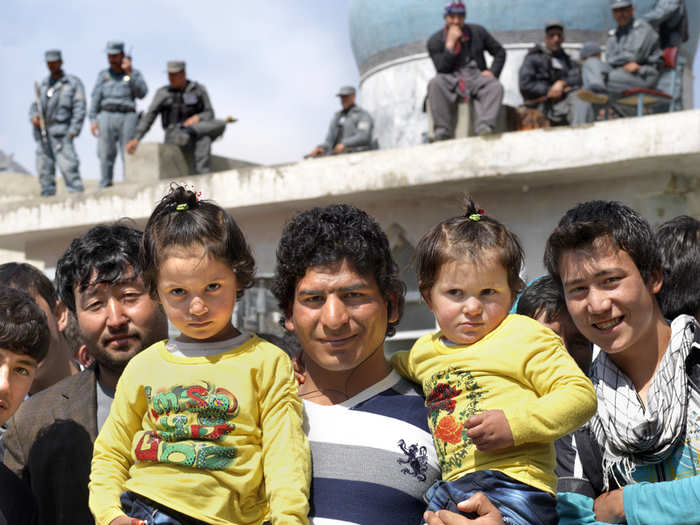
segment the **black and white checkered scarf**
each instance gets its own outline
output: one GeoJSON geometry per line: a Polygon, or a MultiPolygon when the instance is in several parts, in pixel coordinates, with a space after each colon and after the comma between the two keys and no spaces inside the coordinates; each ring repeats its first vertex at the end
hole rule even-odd
{"type": "Polygon", "coordinates": [[[648,391],[645,407],[630,380],[602,350],[592,365],[591,376],[598,400],[598,410],[589,423],[590,428],[603,453],[604,488],[608,490],[610,476],[614,478],[620,486],[634,482],[632,475],[637,465],[658,463],[667,458],[685,437],[688,400],[689,396],[686,360],[693,346],[700,348],[695,337],[700,338],[700,330],[693,317],[683,315],[676,318],[671,325],[672,333],[670,343],[655,373],[648,391]]]}

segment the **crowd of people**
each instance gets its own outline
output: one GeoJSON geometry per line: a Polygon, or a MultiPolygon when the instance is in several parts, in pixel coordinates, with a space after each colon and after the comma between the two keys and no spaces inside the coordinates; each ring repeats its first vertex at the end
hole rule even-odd
{"type": "Polygon", "coordinates": [[[183,186],[173,186],[157,205],[142,232],[123,222],[96,226],[73,240],[58,261],[54,284],[28,263],[0,265],[0,423],[4,424],[0,524],[139,524],[311,523],[546,524],[562,523],[697,524],[700,516],[700,333],[696,318],[700,313],[700,221],[678,216],[655,231],[635,210],[614,201],[587,201],[567,211],[547,240],[544,259],[548,274],[525,287],[520,277],[524,256],[518,236],[468,198],[463,214],[444,220],[424,234],[415,251],[415,266],[421,294],[440,328],[387,360],[383,344],[401,322],[405,290],[384,231],[366,212],[344,203],[306,210],[288,220],[279,242],[272,291],[278,301],[284,330],[295,337],[300,353],[286,351],[231,323],[234,306],[252,282],[256,267],[244,234],[229,213],[183,186]],[[178,335],[168,336],[168,320],[178,335]]]}
{"type": "MultiPolygon", "coordinates": [[[[613,103],[630,88],[651,88],[657,84],[663,65],[663,48],[679,45],[688,38],[687,13],[684,0],[657,0],[651,10],[636,18],[632,0],[608,0],[617,27],[610,32],[605,48],[606,58],[602,60],[600,46],[594,42],[585,43],[576,62],[562,47],[565,40],[565,25],[559,19],[545,22],[543,43],[535,45],[527,54],[519,70],[519,89],[526,106],[554,125],[579,125],[594,121],[609,102],[623,116],[626,109],[613,103]]],[[[134,153],[140,141],[160,114],[165,134],[165,142],[179,146],[187,155],[193,173],[208,173],[210,169],[211,142],[224,133],[227,121],[214,119],[214,111],[204,85],[187,78],[184,61],[174,60],[167,63],[169,84],[158,89],[146,112],[139,119],[135,101],[146,96],[148,89],[142,74],[134,68],[122,42],[109,41],[106,48],[109,67],[99,72],[91,96],[88,114],[92,134],[97,137],[101,170],[99,187],[112,186],[115,160],[118,152],[134,153]]],[[[494,133],[505,90],[498,79],[506,61],[506,50],[482,25],[466,23],[467,9],[462,1],[447,3],[444,9],[445,26],[427,39],[427,50],[437,73],[427,86],[427,100],[433,123],[432,137],[437,141],[454,138],[457,119],[457,105],[460,100],[472,100],[474,113],[474,133],[484,135],[494,133]],[[492,56],[491,66],[487,67],[485,51],[492,56]]],[[[61,51],[54,49],[44,53],[50,75],[41,82],[30,110],[37,147],[37,164],[42,196],[56,195],[55,166],[60,167],[68,192],[82,192],[84,188],[79,171],[79,161],[72,141],[80,133],[86,113],[86,96],[79,78],[63,72],[61,51]]],[[[326,138],[305,157],[315,157],[376,149],[379,145],[373,137],[374,122],[370,113],[355,104],[356,90],[351,86],[344,86],[337,92],[342,108],[332,118],[326,138]]]]}
{"type": "MultiPolygon", "coordinates": [[[[638,212],[616,201],[589,201],[568,210],[548,238],[543,256],[548,274],[525,286],[520,277],[525,259],[521,242],[511,230],[468,198],[463,213],[440,222],[421,237],[414,260],[420,293],[440,328],[387,359],[383,345],[402,320],[405,291],[384,230],[364,210],[340,203],[301,211],[286,223],[278,245],[272,291],[278,301],[282,327],[301,351],[293,353],[233,324],[233,309],[253,280],[256,264],[243,232],[229,212],[187,188],[175,184],[154,209],[142,233],[126,221],[95,226],[73,240],[58,260],[54,282],[26,262],[0,265],[0,479],[0,524],[142,525],[243,524],[329,524],[528,525],[613,523],[687,525],[700,523],[700,253],[700,221],[680,216],[654,230],[638,212]]],[[[170,84],[159,90],[144,118],[136,119],[134,99],[147,88],[118,41],[108,44],[109,69],[99,74],[90,108],[93,133],[100,136],[104,186],[109,186],[117,145],[132,153],[159,113],[169,142],[191,149],[194,166],[206,170],[205,153],[226,124],[216,120],[204,87],[186,78],[184,62],[168,62],[170,84]]],[[[619,28],[609,36],[607,64],[594,44],[584,46],[582,70],[563,50],[564,25],[556,19],[545,24],[545,42],[529,52],[519,74],[537,108],[555,122],[589,118],[622,78],[655,76],[642,59],[613,64],[610,50],[628,53],[637,39],[656,50],[659,37],[626,0],[610,0],[619,28]]],[[[438,73],[427,88],[438,139],[452,137],[458,97],[474,98],[477,132],[491,134],[504,89],[497,79],[506,57],[502,46],[481,26],[465,23],[466,9],[460,1],[445,7],[445,28],[431,36],[427,46],[438,73]],[[487,70],[484,49],[495,57],[487,70]]],[[[55,187],[52,164],[57,161],[74,192],[82,189],[72,144],[86,112],[81,81],[62,72],[60,51],[46,54],[51,74],[39,90],[48,111],[32,110],[42,164],[48,196],[55,187]]],[[[355,89],[347,85],[338,92],[343,109],[333,118],[327,139],[310,153],[312,157],[371,148],[372,118],[355,105],[355,89]]],[[[659,0],[656,10],[683,2],[659,0]]]]}

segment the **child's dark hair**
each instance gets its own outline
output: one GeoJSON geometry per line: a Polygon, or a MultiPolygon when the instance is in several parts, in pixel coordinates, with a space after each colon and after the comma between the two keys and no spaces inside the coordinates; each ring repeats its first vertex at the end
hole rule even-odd
{"type": "Polygon", "coordinates": [[[533,318],[533,319],[544,313],[545,317],[545,322],[551,323],[558,319],[562,313],[568,313],[566,306],[564,297],[560,286],[551,276],[547,275],[539,278],[526,287],[518,299],[516,313],[533,318]]]}
{"type": "Polygon", "coordinates": [[[50,333],[45,315],[33,298],[23,291],[5,286],[0,286],[0,348],[19,354],[27,355],[39,362],[47,355],[50,342],[50,333]]]}
{"type": "Polygon", "coordinates": [[[464,203],[465,211],[463,215],[444,220],[435,226],[422,237],[416,248],[415,261],[420,291],[425,294],[433,287],[441,267],[450,261],[462,258],[466,255],[475,261],[485,250],[495,250],[498,260],[507,271],[508,283],[514,298],[524,285],[520,276],[524,255],[519,239],[500,222],[484,214],[484,211],[479,209],[470,196],[466,196],[464,203]]]}
{"type": "Polygon", "coordinates": [[[255,272],[255,263],[249,247],[242,232],[232,217],[223,209],[211,201],[199,200],[197,194],[180,185],[172,185],[168,194],[163,197],[152,213],[145,227],[139,258],[143,273],[144,283],[151,296],[156,297],[158,271],[164,250],[171,246],[201,246],[206,254],[228,262],[235,274],[239,288],[237,299],[242,296],[243,290],[252,286],[255,272]]]}
{"type": "Polygon", "coordinates": [[[615,247],[626,252],[634,262],[645,283],[648,283],[653,271],[660,268],[661,261],[651,226],[639,213],[617,201],[598,201],[585,202],[567,211],[548,239],[545,247],[544,264],[548,271],[556,280],[561,281],[559,270],[560,259],[565,251],[591,247],[596,241],[609,239],[615,247]]]}
{"type": "Polygon", "coordinates": [[[671,320],[682,314],[696,316],[700,310],[700,221],[688,216],[680,216],[663,223],[657,230],[655,236],[659,249],[663,274],[663,285],[657,296],[658,302],[665,317],[671,320]]]}

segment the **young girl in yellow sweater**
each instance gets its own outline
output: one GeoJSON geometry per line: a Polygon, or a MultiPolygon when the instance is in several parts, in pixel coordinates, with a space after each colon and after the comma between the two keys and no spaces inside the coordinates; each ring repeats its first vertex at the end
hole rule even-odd
{"type": "Polygon", "coordinates": [[[110,414],[95,443],[91,474],[89,503],[98,525],[130,525],[141,520],[149,524],[240,524],[307,525],[310,466],[309,447],[302,429],[301,406],[290,360],[282,350],[232,325],[235,302],[252,283],[255,263],[240,228],[225,210],[210,202],[198,200],[196,195],[183,187],[174,187],[158,204],[147,223],[139,258],[146,288],[157,298],[180,335],[149,347],[130,361],[119,380],[110,414]]]}
{"type": "Polygon", "coordinates": [[[585,423],[596,411],[596,399],[591,384],[565,349],[560,338],[539,323],[527,317],[508,313],[522,284],[519,274],[523,261],[523,252],[517,237],[498,221],[487,216],[468,198],[465,215],[440,222],[420,240],[416,252],[416,263],[421,294],[436,318],[441,331],[420,338],[409,352],[399,352],[392,357],[392,364],[401,374],[422,384],[428,409],[428,418],[444,477],[428,491],[429,511],[445,509],[457,512],[457,503],[467,499],[477,491],[484,492],[499,509],[506,523],[547,525],[557,523],[554,441],[585,423]]]}

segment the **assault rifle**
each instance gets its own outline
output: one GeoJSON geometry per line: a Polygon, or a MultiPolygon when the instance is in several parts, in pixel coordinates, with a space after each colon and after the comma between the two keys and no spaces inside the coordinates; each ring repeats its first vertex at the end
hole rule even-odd
{"type": "Polygon", "coordinates": [[[34,83],[34,87],[35,103],[37,107],[37,113],[39,117],[39,126],[41,135],[41,139],[44,145],[48,147],[48,141],[46,125],[45,112],[41,99],[41,95],[39,87],[36,81],[34,83]]]}

